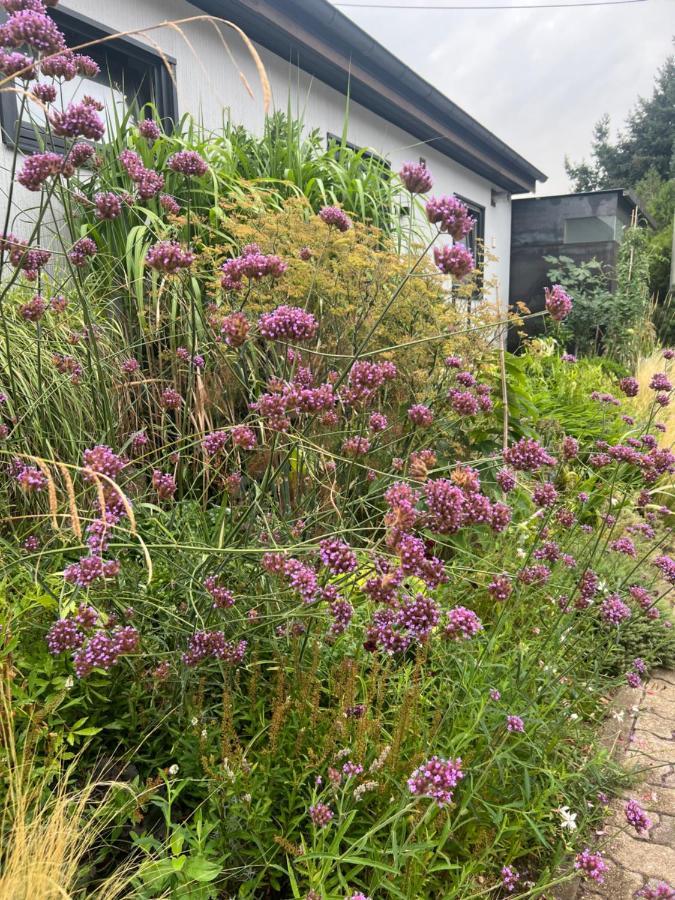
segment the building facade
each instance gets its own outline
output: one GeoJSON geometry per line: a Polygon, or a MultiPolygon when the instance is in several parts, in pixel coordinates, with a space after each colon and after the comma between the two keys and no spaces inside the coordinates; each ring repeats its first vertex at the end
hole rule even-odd
{"type": "MultiPolygon", "coordinates": [[[[637,198],[627,190],[614,189],[553,196],[514,198],[512,205],[511,263],[509,302],[513,305],[521,301],[534,313],[544,309],[544,288],[550,285],[547,275],[550,265],[544,257],[551,256],[566,256],[579,264],[596,258],[607,272],[609,289],[613,291],[615,286],[614,275],[623,230],[634,220],[641,225],[651,225],[650,219],[640,207],[637,198]]],[[[526,330],[531,334],[538,334],[543,328],[542,320],[538,318],[526,323],[526,330]]]]}
{"type": "MultiPolygon", "coordinates": [[[[116,38],[81,51],[92,55],[103,68],[97,84],[86,84],[77,90],[123,106],[125,94],[156,101],[164,117],[175,120],[189,112],[210,129],[220,129],[226,119],[260,133],[265,116],[260,82],[254,61],[237,32],[219,20],[227,20],[242,30],[258,49],[271,86],[271,109],[291,110],[302,117],[308,129],[318,128],[327,135],[342,133],[347,114],[350,144],[373,151],[397,169],[403,162],[424,160],[434,177],[434,193],[456,194],[468,204],[477,222],[477,236],[496,260],[487,264],[486,279],[496,281],[499,299],[505,306],[509,287],[512,194],[531,192],[546,176],[415,73],[325,0],[122,0],[112,4],[82,0],[62,0],[52,12],[72,47],[115,34],[116,38]]],[[[0,156],[0,190],[7,190],[18,99],[15,94],[3,94],[0,104],[4,142],[0,156]]],[[[23,153],[37,149],[30,131],[19,137],[23,153]]],[[[24,210],[27,218],[36,198],[26,193],[24,210]]],[[[21,223],[13,223],[14,231],[21,231],[21,223]]]]}

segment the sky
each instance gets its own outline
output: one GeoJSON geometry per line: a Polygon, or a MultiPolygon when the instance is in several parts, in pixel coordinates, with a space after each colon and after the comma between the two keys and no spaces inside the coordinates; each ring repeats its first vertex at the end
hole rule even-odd
{"type": "MultiPolygon", "coordinates": [[[[329,0],[357,24],[496,135],[548,175],[548,181],[537,186],[538,195],[565,193],[571,188],[563,167],[565,153],[575,162],[589,154],[593,126],[603,113],[610,113],[613,135],[617,132],[639,96],[651,96],[656,70],[675,49],[675,0],[649,0],[623,5],[555,9],[451,10],[358,9],[340,6],[337,0],[329,0]]],[[[350,0],[354,3],[406,3],[412,6],[446,5],[516,5],[555,2],[551,0],[350,0]]]]}

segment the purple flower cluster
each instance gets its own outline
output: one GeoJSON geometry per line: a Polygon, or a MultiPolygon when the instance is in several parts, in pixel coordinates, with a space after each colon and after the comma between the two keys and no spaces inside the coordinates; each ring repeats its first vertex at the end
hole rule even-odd
{"type": "Polygon", "coordinates": [[[652,885],[647,885],[635,895],[643,900],[675,900],[675,889],[671,887],[668,883],[662,881],[652,885]]]}
{"type": "Polygon", "coordinates": [[[461,758],[446,760],[435,755],[414,771],[407,782],[410,793],[417,797],[427,797],[436,801],[439,806],[444,806],[452,802],[454,789],[464,776],[461,758]]]}
{"type": "Polygon", "coordinates": [[[409,419],[413,425],[423,428],[430,427],[434,420],[434,417],[432,412],[427,405],[419,404],[415,404],[408,409],[408,415],[409,419]]]}
{"type": "Polygon", "coordinates": [[[313,315],[300,308],[286,305],[281,305],[271,312],[262,314],[257,322],[261,335],[268,340],[278,340],[295,341],[308,340],[314,337],[318,328],[318,323],[313,315]]]}
{"type": "Polygon", "coordinates": [[[375,397],[378,390],[397,376],[396,366],[392,362],[375,363],[368,360],[357,360],[350,370],[347,387],[341,391],[341,398],[346,405],[353,406],[360,404],[364,405],[370,403],[375,397]]]}
{"type": "Polygon", "coordinates": [[[105,132],[105,126],[94,104],[90,98],[85,97],[83,101],[70,103],[64,110],[52,110],[49,114],[49,120],[55,135],[73,138],[81,136],[89,140],[99,140],[105,132]]]}
{"type": "Polygon", "coordinates": [[[545,508],[554,506],[558,498],[558,493],[554,485],[550,482],[543,482],[534,488],[532,497],[535,505],[541,508],[545,508]]]}
{"type": "Polygon", "coordinates": [[[507,574],[501,574],[494,577],[488,586],[488,591],[493,598],[500,602],[506,601],[510,596],[513,590],[512,580],[507,574]]]}
{"type": "Polygon", "coordinates": [[[76,563],[70,564],[64,569],[63,576],[65,581],[81,588],[89,588],[97,582],[104,579],[117,577],[121,568],[118,560],[103,560],[96,552],[90,555],[83,557],[76,563]]]}
{"type": "Polygon", "coordinates": [[[650,380],[649,385],[650,389],[656,391],[660,391],[668,393],[672,390],[672,384],[668,377],[665,373],[655,373],[650,380]]]}
{"type": "Polygon", "coordinates": [[[159,139],[162,133],[160,128],[154,120],[150,118],[144,118],[138,124],[138,130],[140,135],[150,141],[153,142],[159,139]]]}
{"type": "Polygon", "coordinates": [[[72,164],[66,162],[63,154],[48,151],[36,153],[26,158],[20,171],[17,176],[17,181],[30,191],[34,192],[40,190],[43,184],[51,177],[61,175],[69,177],[75,172],[72,164]]]}
{"type": "Polygon", "coordinates": [[[434,260],[437,267],[443,274],[449,275],[458,280],[465,278],[475,267],[475,262],[472,252],[461,244],[456,244],[451,246],[445,246],[441,248],[434,248],[434,260]]]}
{"type": "Polygon", "coordinates": [[[334,538],[322,540],[320,543],[320,558],[322,563],[331,573],[335,575],[353,572],[357,567],[357,558],[353,551],[346,542],[334,538]]]}
{"type": "Polygon", "coordinates": [[[495,477],[497,483],[504,493],[510,493],[516,486],[517,482],[513,473],[508,468],[502,468],[497,473],[495,477]]]}
{"type": "Polygon", "coordinates": [[[187,176],[201,177],[208,171],[208,166],[205,160],[196,151],[188,150],[184,150],[175,153],[168,158],[166,164],[168,168],[177,173],[187,176]]]}
{"type": "Polygon", "coordinates": [[[449,234],[456,242],[461,240],[474,228],[475,220],[470,216],[467,206],[454,196],[442,196],[437,198],[430,198],[426,205],[426,214],[430,223],[437,224],[440,231],[449,234]]]}
{"type": "Polygon", "coordinates": [[[49,651],[53,655],[57,655],[61,653],[77,649],[84,643],[85,636],[80,629],[77,622],[70,618],[64,618],[56,621],[52,626],[47,634],[46,639],[49,651]]]}
{"type": "Polygon", "coordinates": [[[334,600],[330,603],[330,611],[333,621],[329,630],[331,635],[336,636],[345,632],[351,622],[354,611],[353,605],[346,600],[338,598],[334,600]]]}
{"type": "Polygon", "coordinates": [[[251,281],[259,280],[265,277],[280,278],[289,266],[279,256],[263,254],[257,244],[251,244],[244,247],[240,256],[227,260],[221,267],[222,274],[221,279],[221,286],[227,290],[241,290],[243,286],[243,279],[247,277],[251,281]]]}
{"type": "Polygon", "coordinates": [[[221,332],[227,345],[233,348],[237,348],[243,345],[247,339],[250,328],[250,324],[244,313],[240,312],[233,312],[224,318],[221,323],[221,332]]]}
{"type": "Polygon", "coordinates": [[[481,621],[474,611],[461,606],[450,609],[447,617],[448,621],[444,631],[445,635],[456,640],[468,640],[475,636],[483,627],[481,621]]]}
{"type": "Polygon", "coordinates": [[[202,446],[207,455],[214,456],[223,449],[227,442],[228,438],[227,432],[223,431],[217,431],[206,434],[202,440],[202,446]]]}
{"type": "Polygon", "coordinates": [[[564,436],[562,443],[562,457],[567,461],[574,459],[578,456],[579,450],[579,442],[574,437],[568,436],[564,436]]]}
{"type": "Polygon", "coordinates": [[[315,827],[320,828],[324,828],[330,823],[334,816],[333,812],[329,806],[323,803],[318,803],[309,807],[309,813],[311,820],[315,827]]]}
{"type": "Polygon", "coordinates": [[[462,489],[450,480],[441,478],[427,481],[424,487],[426,506],[425,524],[433,531],[442,534],[453,534],[466,525],[479,524],[487,524],[499,533],[507,526],[510,520],[510,509],[503,504],[491,502],[487,496],[469,487],[462,489]]]}
{"type": "Polygon", "coordinates": [[[30,281],[34,281],[37,277],[39,272],[47,263],[51,256],[50,252],[42,249],[29,247],[27,241],[21,240],[11,233],[4,235],[0,235],[0,251],[7,253],[8,260],[15,268],[23,270],[25,277],[30,281]]]}
{"type": "Polygon", "coordinates": [[[94,203],[96,210],[96,217],[101,220],[113,220],[119,217],[122,212],[122,200],[120,196],[112,192],[99,192],[94,195],[94,203]]]}
{"type": "Polygon", "coordinates": [[[592,853],[589,848],[586,848],[576,856],[574,866],[585,877],[589,878],[599,883],[604,883],[604,873],[608,870],[608,866],[604,861],[601,852],[592,853]]]}
{"type": "Polygon", "coordinates": [[[545,288],[545,307],[548,312],[555,321],[561,321],[568,316],[572,309],[572,300],[561,285],[554,285],[551,289],[545,288]]]}
{"type": "Polygon", "coordinates": [[[233,446],[249,451],[253,450],[257,445],[257,438],[253,429],[248,426],[242,425],[235,425],[230,432],[233,446]]]}
{"type": "Polygon", "coordinates": [[[664,578],[671,584],[675,585],[675,561],[670,556],[664,555],[660,555],[653,560],[653,564],[660,570],[664,578]]]}
{"type": "Polygon", "coordinates": [[[55,54],[65,49],[65,38],[53,20],[48,16],[44,10],[20,8],[11,14],[4,25],[0,26],[0,44],[11,47],[18,47],[25,46],[36,52],[47,54],[55,54]]]}
{"type": "Polygon", "coordinates": [[[188,647],[182,658],[185,665],[192,668],[207,659],[218,659],[230,665],[237,665],[243,661],[248,643],[244,640],[237,642],[227,641],[223,632],[214,630],[201,630],[195,632],[188,641],[188,647]]]}
{"type": "Polygon", "coordinates": [[[520,876],[517,870],[511,866],[503,866],[501,872],[502,886],[507,891],[511,893],[516,889],[517,883],[520,879],[520,876]]]}
{"type": "Polygon", "coordinates": [[[629,606],[622,601],[618,594],[610,594],[602,603],[600,609],[602,617],[606,623],[617,625],[631,617],[631,610],[629,606]]]}
{"type": "Polygon", "coordinates": [[[73,656],[74,670],[79,679],[87,676],[96,668],[108,670],[119,661],[120,657],[136,652],[140,644],[140,636],[137,630],[132,626],[123,626],[116,629],[110,634],[104,630],[96,631],[83,646],[76,651],[73,656]]]}
{"type": "Polygon", "coordinates": [[[610,543],[610,549],[628,556],[635,558],[637,554],[637,551],[634,542],[628,537],[624,536],[610,543]]]}
{"type": "Polygon", "coordinates": [[[136,152],[126,148],[119,154],[119,160],[131,179],[136,185],[139,197],[143,199],[149,199],[158,195],[164,187],[164,177],[154,170],[145,167],[140,156],[136,152]]]}
{"type": "Polygon", "coordinates": [[[341,232],[347,232],[352,226],[352,221],[343,210],[335,206],[322,207],[318,215],[320,219],[327,225],[335,228],[341,232]]]}
{"type": "Polygon", "coordinates": [[[636,397],[639,391],[639,382],[633,377],[625,377],[620,379],[619,386],[622,392],[628,397],[636,397]]]}
{"type": "Polygon", "coordinates": [[[626,821],[640,834],[647,832],[652,826],[652,822],[640,805],[635,800],[631,799],[625,805],[624,810],[626,821]]]}
{"type": "Polygon", "coordinates": [[[523,437],[515,444],[503,452],[504,461],[517,471],[523,471],[536,472],[542,466],[554,465],[556,461],[535,439],[523,437]]]}
{"type": "Polygon", "coordinates": [[[177,485],[175,477],[169,473],[164,473],[160,470],[154,469],[152,476],[152,485],[156,492],[160,500],[168,500],[172,499],[177,489],[177,485]]]}
{"type": "Polygon", "coordinates": [[[89,237],[83,237],[75,242],[67,255],[71,263],[76,267],[80,268],[86,265],[89,260],[96,255],[98,249],[94,240],[89,237]]]}
{"type": "MultiPolygon", "coordinates": [[[[83,463],[85,467],[93,472],[104,475],[114,480],[119,474],[125,466],[125,460],[117,454],[107,445],[99,444],[90,449],[86,449],[83,454],[83,463]]],[[[94,481],[93,477],[85,472],[85,480],[94,481]]]]}
{"type": "Polygon", "coordinates": [[[508,732],[516,732],[523,733],[525,729],[524,724],[522,718],[516,715],[507,715],[506,719],[508,732]]]}
{"type": "Polygon", "coordinates": [[[399,176],[405,187],[411,194],[418,194],[427,193],[431,188],[433,184],[433,180],[430,172],[423,163],[414,163],[410,162],[404,164],[399,172],[399,176]]]}
{"type": "Polygon", "coordinates": [[[173,240],[158,241],[148,249],[146,256],[147,265],[158,271],[170,274],[176,273],[181,269],[189,268],[193,263],[196,256],[189,250],[184,250],[178,242],[173,240]]]}
{"type": "Polygon", "coordinates": [[[234,594],[229,590],[219,585],[216,576],[207,576],[204,580],[204,587],[211,596],[213,600],[213,607],[217,609],[226,609],[232,607],[235,602],[234,594]]]}
{"type": "Polygon", "coordinates": [[[24,321],[37,322],[43,318],[47,310],[47,303],[41,295],[34,295],[31,299],[19,307],[19,314],[24,321]]]}

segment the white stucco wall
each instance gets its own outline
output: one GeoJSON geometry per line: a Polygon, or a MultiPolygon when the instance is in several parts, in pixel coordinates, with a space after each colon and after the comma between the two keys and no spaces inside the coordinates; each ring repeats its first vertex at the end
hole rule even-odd
{"type": "MultiPolygon", "coordinates": [[[[235,32],[223,26],[222,31],[234,61],[227,54],[213,24],[205,20],[180,24],[184,37],[174,28],[168,27],[135,36],[138,40],[156,44],[176,59],[178,113],[190,112],[200,118],[207,127],[215,129],[229,116],[233,122],[260,132],[264,116],[260,84],[253,61],[235,32]],[[247,91],[238,70],[242,72],[255,94],[253,99],[247,91]]],[[[505,306],[508,298],[511,210],[510,197],[501,191],[495,206],[491,206],[492,183],[421,142],[353,101],[349,108],[349,141],[370,148],[390,160],[395,170],[404,162],[423,156],[434,177],[434,193],[456,193],[485,207],[485,244],[498,261],[488,266],[487,279],[497,278],[500,302],[505,306]]],[[[311,78],[278,56],[258,47],[272,87],[274,107],[286,110],[290,95],[293,110],[302,114],[307,127],[342,134],[347,98],[323,83],[311,78]]],[[[99,0],[61,0],[60,9],[82,14],[115,31],[127,31],[201,15],[200,11],[183,0],[121,0],[105,4],[99,0]]],[[[3,144],[0,154],[0,189],[5,197],[11,154],[3,144]]],[[[35,196],[22,190],[15,195],[19,206],[34,205],[35,196]]],[[[24,231],[18,221],[14,230],[24,231]]]]}

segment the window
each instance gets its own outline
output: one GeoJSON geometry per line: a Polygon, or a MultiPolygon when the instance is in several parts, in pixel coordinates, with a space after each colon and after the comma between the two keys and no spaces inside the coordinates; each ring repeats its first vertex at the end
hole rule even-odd
{"type": "Polygon", "coordinates": [[[594,243],[611,242],[620,240],[621,229],[616,216],[587,216],[576,218],[569,218],[564,221],[564,243],[594,243]]]}
{"type": "Polygon", "coordinates": [[[344,147],[360,155],[365,160],[371,161],[378,164],[387,169],[391,169],[391,164],[385,159],[374,152],[363,148],[350,142],[331,132],[327,132],[326,143],[328,150],[335,146],[340,147],[344,147]]]}
{"type": "MultiPolygon", "coordinates": [[[[105,105],[104,114],[114,121],[116,114],[124,114],[130,108],[139,108],[151,101],[155,103],[166,126],[176,119],[176,99],[173,81],[166,67],[165,59],[173,66],[171,58],[163,59],[150,48],[131,38],[124,37],[111,40],[82,50],[84,54],[92,57],[100,65],[101,73],[95,79],[79,78],[58,85],[64,104],[90,94],[105,105]]],[[[71,47],[104,37],[112,33],[84,17],[57,9],[50,9],[50,14],[64,33],[67,45],[71,47]]],[[[14,145],[20,101],[17,94],[6,92],[0,95],[0,122],[4,143],[14,145]]],[[[30,104],[31,122],[25,115],[19,135],[19,145],[22,150],[30,152],[40,149],[36,129],[44,119],[44,111],[38,104],[30,104]]]]}
{"type": "Polygon", "coordinates": [[[461,242],[472,252],[477,266],[481,266],[483,261],[483,249],[485,233],[485,208],[459,195],[455,195],[467,207],[471,216],[474,220],[474,225],[472,229],[461,242]]]}

